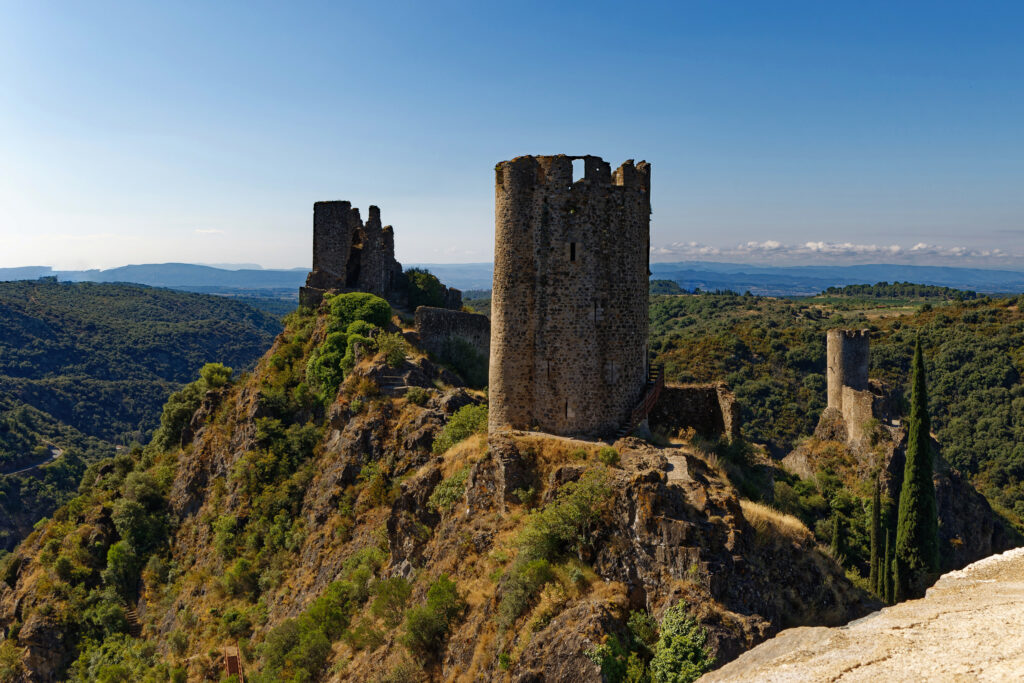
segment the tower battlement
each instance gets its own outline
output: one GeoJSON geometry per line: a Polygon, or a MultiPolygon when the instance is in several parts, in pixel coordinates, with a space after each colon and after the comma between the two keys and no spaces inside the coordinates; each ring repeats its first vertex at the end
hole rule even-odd
{"type": "Polygon", "coordinates": [[[565,435],[606,435],[619,429],[643,394],[647,379],[650,186],[650,164],[627,161],[614,171],[599,156],[521,156],[495,166],[495,240],[490,379],[490,429],[534,429],[565,435]],[[573,182],[573,160],[584,160],[584,176],[573,182]]]}

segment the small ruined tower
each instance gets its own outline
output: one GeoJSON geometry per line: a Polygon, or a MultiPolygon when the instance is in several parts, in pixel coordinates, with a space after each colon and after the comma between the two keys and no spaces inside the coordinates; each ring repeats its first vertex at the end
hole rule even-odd
{"type": "Polygon", "coordinates": [[[827,332],[827,387],[828,407],[843,411],[843,388],[847,387],[856,391],[864,391],[869,389],[868,375],[869,361],[869,331],[865,329],[861,330],[832,329],[827,332]]]}
{"type": "Polygon", "coordinates": [[[401,285],[402,269],[394,255],[394,233],[391,226],[381,226],[379,207],[370,206],[366,223],[361,220],[359,208],[353,208],[349,201],[323,201],[314,203],[313,268],[307,278],[306,287],[300,289],[300,304],[313,305],[319,302],[325,291],[366,291],[385,298],[392,298],[401,285]]]}
{"type": "Polygon", "coordinates": [[[627,161],[614,172],[599,156],[523,156],[496,164],[496,210],[489,397],[490,429],[535,429],[559,435],[610,435],[626,421],[644,393],[647,380],[650,186],[650,164],[627,161]],[[584,160],[584,177],[573,182],[574,160],[584,160]]]}

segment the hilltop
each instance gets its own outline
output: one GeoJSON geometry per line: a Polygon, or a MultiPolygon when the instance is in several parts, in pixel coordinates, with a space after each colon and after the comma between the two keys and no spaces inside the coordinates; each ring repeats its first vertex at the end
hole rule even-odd
{"type": "Polygon", "coordinates": [[[742,499],[729,477],[744,459],[722,442],[681,440],[661,447],[630,437],[612,445],[520,432],[486,442],[484,394],[462,388],[460,378],[409,344],[412,337],[379,299],[359,294],[329,298],[319,311],[299,310],[251,375],[232,383],[212,373],[172,397],[153,443],[91,470],[78,497],[30,536],[5,564],[0,589],[0,620],[9,630],[0,659],[26,667],[37,680],[91,680],[118,669],[131,679],[219,677],[227,646],[239,642],[248,680],[416,680],[426,676],[460,680],[585,679],[671,653],[650,638],[686,623],[692,638],[679,646],[724,662],[788,625],[843,623],[879,604],[851,582],[800,521],[742,499]]]}

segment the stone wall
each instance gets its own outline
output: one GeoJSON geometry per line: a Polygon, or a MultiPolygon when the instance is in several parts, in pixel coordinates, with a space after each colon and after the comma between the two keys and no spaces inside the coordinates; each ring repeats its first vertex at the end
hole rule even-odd
{"type": "Polygon", "coordinates": [[[703,436],[724,436],[731,440],[740,436],[740,407],[731,391],[723,384],[666,384],[648,417],[648,422],[652,430],[672,437],[690,427],[703,436]]]}
{"type": "Polygon", "coordinates": [[[496,165],[496,221],[490,369],[490,431],[508,428],[535,429],[559,435],[609,435],[624,423],[644,393],[647,371],[650,186],[650,164],[627,161],[613,173],[609,165],[596,156],[523,156],[496,165]],[[573,181],[573,160],[583,160],[584,178],[573,181]]]}
{"type": "Polygon", "coordinates": [[[827,388],[828,406],[842,410],[843,386],[859,391],[868,390],[869,344],[869,330],[832,329],[827,332],[827,388]]]}
{"type": "Polygon", "coordinates": [[[420,306],[415,311],[415,324],[420,347],[442,359],[451,352],[453,341],[457,339],[465,340],[485,360],[490,356],[491,322],[486,316],[477,314],[440,308],[420,306]]]}
{"type": "Polygon", "coordinates": [[[394,234],[392,226],[381,226],[379,207],[371,206],[366,224],[361,220],[359,210],[346,201],[329,201],[314,203],[313,269],[307,277],[306,286],[300,289],[300,304],[317,306],[326,291],[364,291],[392,300],[404,293],[404,281],[401,264],[394,257],[394,234]]]}

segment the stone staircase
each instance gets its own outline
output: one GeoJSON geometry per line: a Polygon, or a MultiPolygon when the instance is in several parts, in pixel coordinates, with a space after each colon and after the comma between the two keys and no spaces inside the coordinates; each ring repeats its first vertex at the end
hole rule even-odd
{"type": "Polygon", "coordinates": [[[664,369],[662,365],[653,365],[649,365],[646,387],[643,398],[632,412],[628,421],[616,432],[616,439],[623,438],[633,431],[647,416],[657,401],[664,386],[664,369]]]}
{"type": "Polygon", "coordinates": [[[132,637],[137,638],[141,637],[142,631],[142,625],[139,619],[137,609],[133,606],[127,606],[124,611],[129,633],[132,637]]]}
{"type": "Polygon", "coordinates": [[[380,377],[379,387],[382,392],[392,395],[402,395],[410,388],[404,376],[394,372],[385,374],[380,377]]]}

